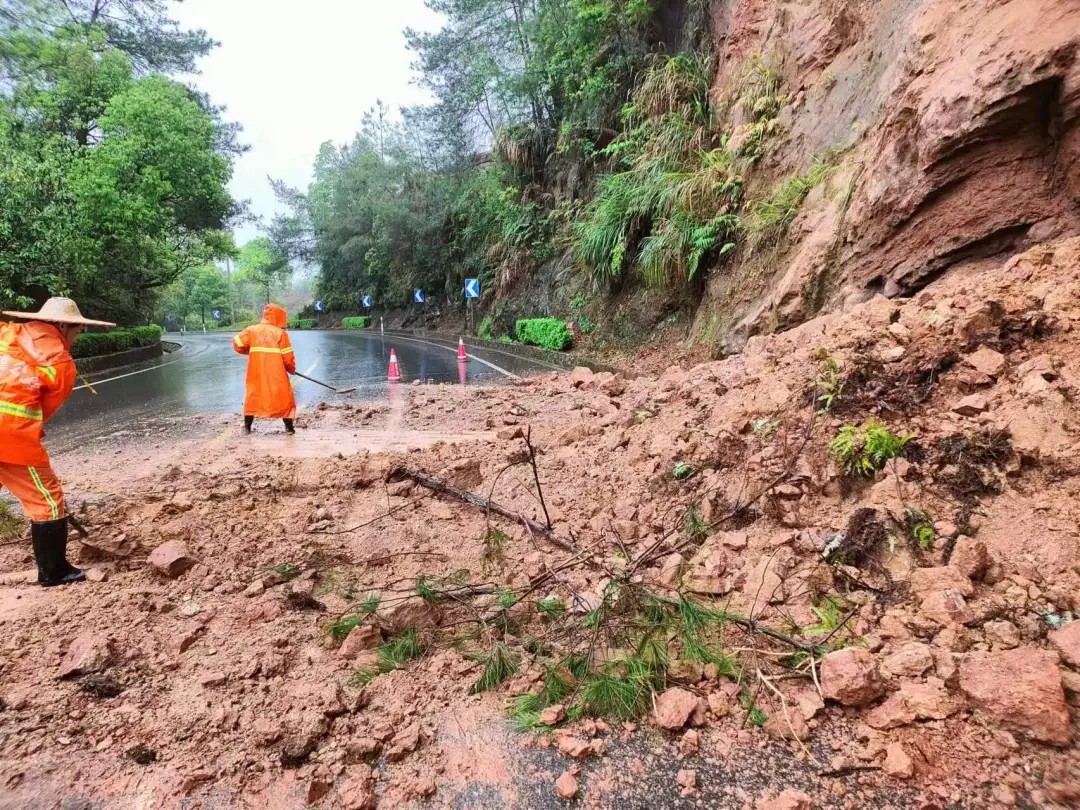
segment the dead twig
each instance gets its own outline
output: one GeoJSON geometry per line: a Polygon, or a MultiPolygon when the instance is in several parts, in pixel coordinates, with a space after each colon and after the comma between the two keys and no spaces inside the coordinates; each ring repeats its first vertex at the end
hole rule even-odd
{"type": "Polygon", "coordinates": [[[485,511],[493,512],[513,521],[523,524],[553,545],[567,551],[577,551],[576,546],[570,541],[558,536],[550,529],[483,496],[460,489],[423,472],[403,467],[399,467],[391,472],[390,478],[407,478],[433,491],[452,496],[463,502],[485,511]]]}

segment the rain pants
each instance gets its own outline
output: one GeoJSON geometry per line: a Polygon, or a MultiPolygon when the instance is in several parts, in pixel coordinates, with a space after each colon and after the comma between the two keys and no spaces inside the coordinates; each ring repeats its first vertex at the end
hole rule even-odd
{"type": "Polygon", "coordinates": [[[291,342],[284,328],[287,321],[285,309],[269,303],[264,310],[261,323],[247,327],[233,339],[235,352],[248,355],[244,415],[260,418],[293,419],[296,413],[296,403],[288,375],[295,372],[296,365],[291,342]]]}
{"type": "Polygon", "coordinates": [[[28,516],[35,521],[53,520],[64,516],[63,492],[43,445],[44,425],[71,394],[76,378],[75,366],[68,347],[56,326],[44,322],[32,321],[28,323],[0,323],[0,484],[18,498],[28,516]]]}

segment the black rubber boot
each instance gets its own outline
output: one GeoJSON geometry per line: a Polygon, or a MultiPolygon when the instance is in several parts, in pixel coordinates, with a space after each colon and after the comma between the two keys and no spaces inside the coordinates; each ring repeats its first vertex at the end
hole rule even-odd
{"type": "Polygon", "coordinates": [[[286,434],[295,434],[294,420],[285,418],[287,419],[283,419],[286,434]]]}
{"type": "Polygon", "coordinates": [[[254,416],[244,415],[244,432],[248,434],[252,433],[252,427],[254,419],[254,416]]]}
{"type": "Polygon", "coordinates": [[[38,584],[44,587],[50,587],[78,582],[85,579],[85,572],[71,565],[66,559],[67,529],[68,520],[64,517],[56,520],[48,521],[36,521],[31,524],[33,550],[38,569],[38,584]]]}

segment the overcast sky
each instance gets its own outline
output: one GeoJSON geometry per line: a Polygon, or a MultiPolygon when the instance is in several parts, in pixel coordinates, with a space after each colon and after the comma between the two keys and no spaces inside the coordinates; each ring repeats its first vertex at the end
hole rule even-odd
{"type": "MultiPolygon", "coordinates": [[[[412,83],[414,76],[409,66],[414,55],[406,49],[402,31],[407,27],[430,31],[438,27],[438,17],[424,7],[423,0],[304,0],[290,3],[261,0],[186,0],[171,5],[173,15],[187,28],[204,28],[221,46],[200,62],[201,72],[193,81],[217,103],[227,105],[226,117],[244,126],[242,141],[252,147],[235,165],[231,191],[236,198],[250,200],[253,212],[263,217],[267,226],[277,206],[267,177],[282,179],[292,185],[306,188],[319,145],[328,140],[338,143],[349,141],[360,127],[362,114],[380,98],[393,109],[423,101],[426,95],[412,83]]],[[[259,233],[257,226],[245,225],[236,232],[239,244],[259,233]]]]}

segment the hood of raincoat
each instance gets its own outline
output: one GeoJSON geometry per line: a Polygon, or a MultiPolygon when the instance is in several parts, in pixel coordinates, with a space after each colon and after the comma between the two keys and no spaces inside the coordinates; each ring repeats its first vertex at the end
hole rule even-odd
{"type": "Polygon", "coordinates": [[[266,305],[263,311],[262,322],[268,324],[281,328],[285,328],[287,323],[287,315],[286,310],[279,306],[271,303],[266,305]]]}

